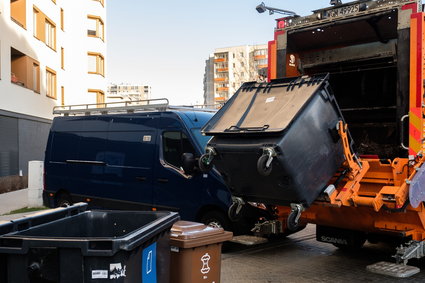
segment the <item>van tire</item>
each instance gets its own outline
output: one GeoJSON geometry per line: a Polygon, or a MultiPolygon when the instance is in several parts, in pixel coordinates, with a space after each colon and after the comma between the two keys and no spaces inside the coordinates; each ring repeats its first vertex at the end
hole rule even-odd
{"type": "Polygon", "coordinates": [[[201,218],[201,222],[205,224],[206,225],[217,228],[222,228],[227,231],[232,231],[232,226],[230,221],[226,215],[226,214],[222,212],[217,210],[212,210],[214,211],[209,211],[204,214],[201,218]]]}
{"type": "Polygon", "coordinates": [[[71,198],[69,194],[67,193],[62,193],[58,196],[57,201],[57,207],[67,207],[72,205],[73,203],[71,198]]]}

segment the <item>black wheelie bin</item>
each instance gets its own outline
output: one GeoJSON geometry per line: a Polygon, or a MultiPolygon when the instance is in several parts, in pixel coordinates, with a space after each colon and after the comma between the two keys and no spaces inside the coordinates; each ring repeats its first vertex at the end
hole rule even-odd
{"type": "Polygon", "coordinates": [[[0,224],[0,282],[39,283],[45,283],[58,282],[62,283],[89,282],[169,282],[169,268],[170,255],[169,236],[172,225],[179,220],[178,214],[173,212],[129,211],[114,211],[100,210],[86,211],[87,204],[77,204],[71,207],[56,209],[52,211],[0,224]]]}
{"type": "Polygon", "coordinates": [[[342,143],[337,130],[337,124],[343,117],[328,84],[328,75],[318,75],[313,77],[300,77],[275,80],[269,83],[246,82],[202,129],[203,134],[213,136],[206,148],[206,153],[200,159],[200,169],[209,169],[213,164],[223,176],[232,193],[249,201],[288,206],[294,204],[302,205],[307,208],[319,195],[344,161],[342,143]]]}

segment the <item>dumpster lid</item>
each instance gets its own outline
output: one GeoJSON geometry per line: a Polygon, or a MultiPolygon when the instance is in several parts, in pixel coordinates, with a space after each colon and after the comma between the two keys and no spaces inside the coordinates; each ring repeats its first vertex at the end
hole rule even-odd
{"type": "Polygon", "coordinates": [[[232,97],[214,116],[202,129],[202,133],[207,135],[226,134],[255,133],[266,133],[281,132],[287,128],[306,103],[320,88],[329,75],[317,75],[312,77],[306,76],[302,77],[274,80],[269,83],[258,83],[254,82],[244,83],[241,87],[232,97]]]}
{"type": "Polygon", "coordinates": [[[201,223],[192,222],[186,221],[178,221],[172,226],[171,231],[170,237],[184,240],[210,236],[224,233],[224,228],[215,228],[207,226],[201,223]]]}

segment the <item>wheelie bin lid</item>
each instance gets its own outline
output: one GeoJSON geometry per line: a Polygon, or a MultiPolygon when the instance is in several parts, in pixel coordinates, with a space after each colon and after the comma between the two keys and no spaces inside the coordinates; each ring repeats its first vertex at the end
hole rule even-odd
{"type": "Polygon", "coordinates": [[[223,228],[219,228],[207,226],[201,223],[192,222],[188,221],[178,221],[173,225],[171,229],[170,240],[170,244],[177,247],[182,248],[189,248],[213,244],[231,240],[233,236],[232,232],[225,231],[223,228]]]}
{"type": "Polygon", "coordinates": [[[315,94],[319,93],[323,95],[327,95],[326,91],[320,91],[326,83],[328,78],[328,74],[323,74],[310,77],[307,76],[274,80],[269,83],[262,83],[252,82],[244,83],[240,88],[230,99],[207,123],[202,129],[202,133],[207,135],[261,133],[274,133],[284,131],[301,111],[307,103],[315,94]]]}

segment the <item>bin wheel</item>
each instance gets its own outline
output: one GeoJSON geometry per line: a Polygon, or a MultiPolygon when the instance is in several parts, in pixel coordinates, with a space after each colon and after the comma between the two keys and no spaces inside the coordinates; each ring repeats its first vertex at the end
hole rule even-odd
{"type": "Polygon", "coordinates": [[[203,154],[199,159],[199,167],[202,172],[205,173],[209,172],[212,168],[213,166],[212,162],[209,162],[209,165],[207,162],[209,158],[209,154],[203,154]]]}
{"type": "Polygon", "coordinates": [[[57,206],[60,207],[67,207],[72,205],[73,203],[71,198],[69,194],[65,193],[61,193],[58,198],[57,202],[57,206]]]}
{"type": "Polygon", "coordinates": [[[201,218],[201,222],[208,226],[216,228],[222,228],[227,231],[232,231],[232,226],[229,219],[226,216],[224,212],[213,210],[215,211],[209,211],[204,214],[201,218]]]}
{"type": "Polygon", "coordinates": [[[268,168],[266,165],[267,162],[269,158],[269,156],[264,154],[258,159],[257,164],[257,170],[260,175],[265,176],[269,176],[272,170],[272,164],[270,164],[268,168]]]}
{"type": "Polygon", "coordinates": [[[287,227],[289,231],[295,232],[298,230],[299,226],[299,219],[303,210],[304,210],[302,205],[300,204],[291,204],[291,211],[287,219],[287,227]]]}

